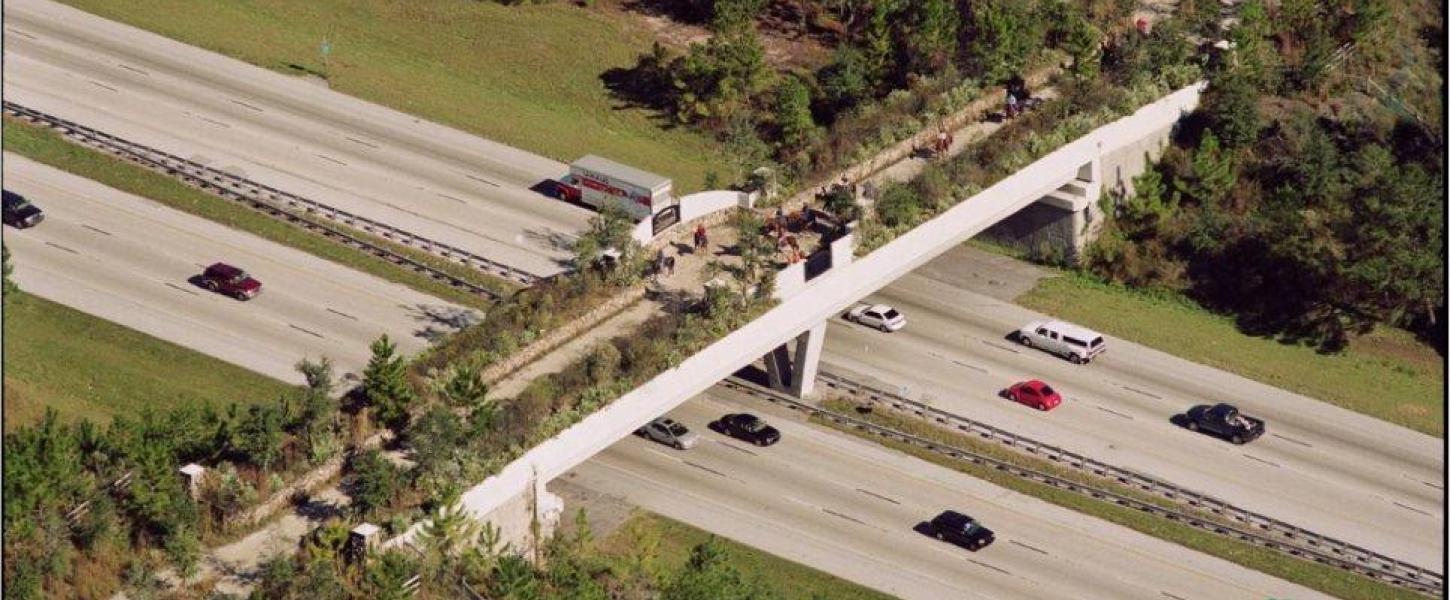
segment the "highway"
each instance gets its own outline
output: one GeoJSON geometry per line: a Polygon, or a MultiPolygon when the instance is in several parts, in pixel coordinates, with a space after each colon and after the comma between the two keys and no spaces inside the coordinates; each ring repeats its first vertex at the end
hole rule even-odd
{"type": "Polygon", "coordinates": [[[586,226],[590,212],[529,190],[541,182],[567,173],[566,165],[329,90],[323,85],[254,66],[45,0],[17,0],[6,4],[3,92],[9,100],[424,236],[540,276],[560,272],[569,254],[565,243],[586,226]]]}
{"type": "Polygon", "coordinates": [[[1055,356],[1008,342],[1005,335],[1043,316],[1004,301],[973,293],[968,283],[975,267],[968,252],[956,249],[869,298],[898,307],[909,319],[906,329],[890,336],[833,318],[823,353],[823,370],[879,383],[934,406],[1114,464],[1147,473],[1327,535],[1438,571],[1443,560],[1444,496],[1443,440],[1110,337],[1108,352],[1088,366],[1076,366],[1055,356]],[[1266,420],[1268,434],[1242,447],[1179,428],[1169,420],[1193,405],[1227,402],[1266,420]],[[1001,389],[1028,378],[1042,378],[1065,395],[1064,405],[1049,413],[1040,413],[996,396],[1001,389]]]}
{"type": "Polygon", "coordinates": [[[752,546],[905,599],[1114,599],[1323,598],[1321,594],[1127,529],[988,484],[984,481],[839,433],[759,410],[755,401],[718,388],[670,413],[702,435],[696,447],[683,452],[631,436],[564,475],[563,479],[752,546]],[[996,533],[996,543],[974,554],[914,532],[915,525],[948,508],[971,514],[996,533]],[[759,449],[708,430],[705,424],[721,415],[752,407],[783,433],[780,444],[759,449]]]}
{"type": "Polygon", "coordinates": [[[23,231],[6,227],[5,242],[11,252],[15,280],[23,290],[281,380],[302,383],[293,366],[303,357],[332,359],[338,376],[360,373],[370,355],[369,343],[386,332],[405,354],[423,349],[431,339],[477,316],[472,311],[377,278],[16,156],[4,153],[4,188],[22,194],[45,211],[45,222],[23,231]],[[188,281],[218,260],[243,268],[264,284],[257,298],[243,302],[208,291],[188,281]]]}

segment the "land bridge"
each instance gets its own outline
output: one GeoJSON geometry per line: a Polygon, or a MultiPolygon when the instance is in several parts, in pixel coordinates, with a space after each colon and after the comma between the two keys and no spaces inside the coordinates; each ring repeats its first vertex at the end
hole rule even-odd
{"type": "MultiPolygon", "coordinates": [[[[968,239],[1027,210],[1057,210],[1053,226],[1063,230],[1072,247],[1078,250],[1102,220],[1097,202],[1104,188],[1128,188],[1131,177],[1142,170],[1145,154],[1153,155],[1164,146],[1177,122],[1198,105],[1202,82],[1167,95],[1132,114],[1082,136],[866,255],[853,259],[850,235],[832,245],[832,268],[808,281],[800,264],[781,272],[777,292],[781,302],[776,307],[528,452],[461,496],[463,509],[476,518],[493,522],[516,549],[531,547],[529,536],[551,531],[563,509],[562,501],[545,490],[545,484],[627,436],[642,425],[699,394],[741,368],[766,357],[773,384],[800,396],[811,395],[827,321],[854,303],[968,239]]],[[[416,526],[387,544],[408,543],[421,526],[416,526]]]]}

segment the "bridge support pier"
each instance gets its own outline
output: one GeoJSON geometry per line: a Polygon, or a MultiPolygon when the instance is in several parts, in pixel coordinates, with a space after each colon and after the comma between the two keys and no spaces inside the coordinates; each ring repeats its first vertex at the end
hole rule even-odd
{"type": "Polygon", "coordinates": [[[826,323],[823,321],[797,336],[793,341],[794,351],[790,348],[791,342],[777,347],[764,357],[770,388],[785,391],[798,398],[804,398],[813,394],[815,382],[818,373],[821,351],[825,341],[826,323]]]}

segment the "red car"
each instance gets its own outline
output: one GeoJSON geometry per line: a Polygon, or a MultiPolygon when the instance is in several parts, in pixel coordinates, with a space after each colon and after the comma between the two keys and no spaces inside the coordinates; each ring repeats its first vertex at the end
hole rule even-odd
{"type": "Polygon", "coordinates": [[[227,295],[240,300],[247,300],[253,298],[260,292],[262,284],[241,269],[224,263],[216,263],[206,268],[201,277],[201,285],[211,291],[227,295]]]}
{"type": "Polygon", "coordinates": [[[1045,383],[1039,380],[1030,380],[1015,384],[1007,390],[1007,396],[1015,402],[1044,411],[1050,410],[1060,405],[1062,401],[1061,395],[1045,383]]]}

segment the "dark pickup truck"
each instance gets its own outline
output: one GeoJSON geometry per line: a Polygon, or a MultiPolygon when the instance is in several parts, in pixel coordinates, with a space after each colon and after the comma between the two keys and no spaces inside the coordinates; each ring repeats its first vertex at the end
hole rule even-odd
{"type": "Polygon", "coordinates": [[[1218,436],[1228,440],[1235,444],[1244,444],[1261,436],[1265,430],[1264,422],[1260,419],[1244,415],[1235,407],[1228,404],[1220,403],[1213,406],[1202,405],[1194,407],[1187,412],[1185,426],[1192,431],[1199,431],[1218,436]]]}

